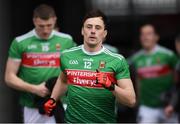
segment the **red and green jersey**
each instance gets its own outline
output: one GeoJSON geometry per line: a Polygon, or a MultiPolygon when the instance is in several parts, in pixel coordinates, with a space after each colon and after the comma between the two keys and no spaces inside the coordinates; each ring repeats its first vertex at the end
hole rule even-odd
{"type": "Polygon", "coordinates": [[[110,91],[106,89],[101,85],[96,83],[96,69],[100,69],[100,71],[106,73],[110,79],[113,83],[117,83],[117,80],[126,78],[130,78],[129,72],[128,65],[126,61],[123,56],[111,52],[104,47],[98,52],[89,52],[85,51],[83,44],[82,46],[72,48],[68,50],[65,50],[61,56],[61,67],[62,71],[66,74],[67,78],[68,87],[67,96],[67,101],[66,120],[67,122],[84,123],[90,123],[95,122],[97,123],[104,122],[108,123],[116,121],[115,116],[114,109],[115,103],[115,99],[114,95],[110,91]]]}
{"type": "MultiPolygon", "coordinates": [[[[20,70],[19,68],[18,76],[23,80],[26,82],[33,84],[39,84],[48,79],[55,76],[58,76],[60,72],[60,52],[64,50],[65,49],[73,47],[75,44],[73,41],[71,36],[66,34],[55,31],[52,31],[52,32],[48,40],[44,40],[38,37],[34,29],[26,34],[23,35],[16,38],[15,38],[10,47],[9,53],[9,57],[12,58],[17,61],[21,61],[20,70]]],[[[33,94],[22,92],[20,97],[20,101],[21,105],[25,106],[32,107],[34,106],[33,102],[34,96],[33,94]]]]}
{"type": "Polygon", "coordinates": [[[174,83],[173,76],[173,71],[177,61],[177,58],[173,52],[163,47],[157,45],[151,52],[152,53],[147,54],[144,50],[141,50],[134,55],[131,59],[131,61],[134,65],[137,73],[138,81],[140,87],[139,88],[140,97],[139,95],[140,104],[142,104],[151,107],[162,107],[162,103],[163,104],[160,98],[162,94],[169,90],[173,84],[174,83]]]}

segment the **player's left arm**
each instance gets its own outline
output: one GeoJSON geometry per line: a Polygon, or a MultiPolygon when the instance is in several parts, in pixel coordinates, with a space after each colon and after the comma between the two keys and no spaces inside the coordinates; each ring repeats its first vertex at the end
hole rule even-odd
{"type": "Polygon", "coordinates": [[[115,85],[114,89],[115,90],[111,92],[114,94],[118,101],[125,105],[130,106],[128,107],[133,107],[135,105],[136,101],[136,97],[133,85],[131,79],[121,79],[117,81],[117,85],[115,85]]]}
{"type": "Polygon", "coordinates": [[[117,65],[115,69],[115,74],[117,81],[116,85],[115,86],[113,91],[112,91],[113,93],[116,97],[119,102],[130,107],[131,107],[135,106],[136,102],[136,97],[132,81],[130,77],[129,66],[125,58],[123,56],[119,62],[117,58],[117,65]]]}
{"type": "Polygon", "coordinates": [[[118,101],[125,105],[130,106],[128,107],[133,107],[135,105],[136,101],[136,97],[134,89],[133,84],[130,78],[129,66],[124,58],[119,59],[121,60],[117,59],[115,60],[117,64],[116,65],[114,69],[116,80],[117,78],[117,82],[115,86],[115,84],[105,73],[101,72],[97,69],[97,76],[96,74],[97,81],[98,83],[103,85],[106,89],[110,90],[114,94],[118,101]]]}

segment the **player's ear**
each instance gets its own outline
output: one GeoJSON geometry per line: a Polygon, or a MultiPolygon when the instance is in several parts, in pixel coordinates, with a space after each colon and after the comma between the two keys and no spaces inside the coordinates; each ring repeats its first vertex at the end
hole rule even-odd
{"type": "Polygon", "coordinates": [[[82,26],[81,31],[81,33],[84,37],[84,31],[82,26]]]}
{"type": "Polygon", "coordinates": [[[106,38],[108,32],[106,31],[108,30],[104,30],[104,38],[106,38]]]}
{"type": "Polygon", "coordinates": [[[159,36],[160,35],[156,34],[156,39],[157,43],[159,40],[159,36]]]}
{"type": "Polygon", "coordinates": [[[33,18],[32,20],[34,25],[36,25],[36,18],[33,18]]]}
{"type": "Polygon", "coordinates": [[[57,17],[53,17],[54,22],[56,23],[57,19],[57,17]]]}

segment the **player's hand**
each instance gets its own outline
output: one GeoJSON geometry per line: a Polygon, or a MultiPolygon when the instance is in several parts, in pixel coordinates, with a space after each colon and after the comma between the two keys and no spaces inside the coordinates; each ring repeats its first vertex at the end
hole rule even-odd
{"type": "Polygon", "coordinates": [[[55,99],[51,98],[49,98],[49,100],[48,98],[46,102],[45,102],[43,107],[44,107],[45,114],[49,116],[52,116],[53,115],[53,111],[54,111],[56,107],[56,103],[55,99]]]}
{"type": "Polygon", "coordinates": [[[174,109],[172,105],[169,105],[165,107],[164,111],[167,118],[170,118],[172,115],[174,111],[174,109]]]}
{"type": "Polygon", "coordinates": [[[97,83],[101,84],[106,88],[110,90],[114,90],[114,84],[111,82],[106,73],[100,72],[97,68],[96,70],[97,74],[96,77],[97,83]]]}
{"type": "Polygon", "coordinates": [[[50,92],[49,91],[45,85],[45,83],[42,83],[38,85],[34,85],[34,89],[33,93],[41,97],[45,97],[45,96],[49,95],[50,92]]]}

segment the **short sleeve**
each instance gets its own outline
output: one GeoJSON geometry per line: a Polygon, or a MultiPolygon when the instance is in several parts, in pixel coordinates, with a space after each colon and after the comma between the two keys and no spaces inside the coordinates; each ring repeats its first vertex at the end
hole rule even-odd
{"type": "Polygon", "coordinates": [[[117,64],[115,72],[116,74],[116,78],[117,80],[121,79],[130,78],[129,66],[126,60],[125,59],[125,58],[120,59],[122,60],[118,59],[119,61],[118,60],[117,64]]]}
{"type": "Polygon", "coordinates": [[[15,40],[13,40],[11,45],[9,49],[9,57],[17,59],[21,59],[22,52],[20,46],[20,44],[15,40]]]}

